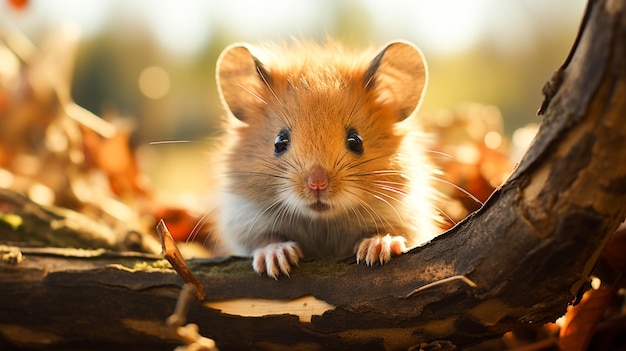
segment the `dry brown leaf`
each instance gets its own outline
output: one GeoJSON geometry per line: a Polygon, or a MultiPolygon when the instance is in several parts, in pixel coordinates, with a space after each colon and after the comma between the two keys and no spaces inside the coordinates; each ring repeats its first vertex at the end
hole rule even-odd
{"type": "Polygon", "coordinates": [[[509,142],[503,132],[503,120],[500,112],[496,107],[478,104],[465,104],[449,110],[442,110],[424,114],[421,117],[426,132],[433,136],[433,144],[429,146],[429,154],[432,158],[432,162],[441,170],[441,180],[433,182],[435,186],[447,200],[437,205],[445,214],[451,225],[459,221],[478,208],[505,179],[510,174],[512,167],[508,157],[509,153],[509,142]]]}
{"type": "Polygon", "coordinates": [[[613,299],[616,293],[615,289],[611,288],[600,287],[600,289],[587,291],[578,305],[569,307],[565,317],[565,321],[560,331],[559,346],[562,351],[582,351],[586,350],[598,325],[607,307],[613,299]]]}
{"type": "Polygon", "coordinates": [[[602,253],[602,256],[610,266],[622,275],[626,273],[626,228],[624,228],[615,232],[605,247],[602,253]]]}
{"type": "Polygon", "coordinates": [[[122,199],[139,197],[149,197],[149,193],[142,183],[141,174],[138,167],[135,154],[130,147],[130,142],[131,132],[120,130],[112,138],[105,138],[90,129],[82,128],[86,159],[91,162],[93,166],[108,175],[111,191],[122,199]]]}

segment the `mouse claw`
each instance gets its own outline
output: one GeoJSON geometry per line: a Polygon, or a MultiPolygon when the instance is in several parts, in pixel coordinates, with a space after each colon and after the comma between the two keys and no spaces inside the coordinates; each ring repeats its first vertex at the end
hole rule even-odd
{"type": "Polygon", "coordinates": [[[388,262],[392,256],[397,256],[407,251],[406,242],[405,238],[401,236],[392,236],[389,234],[382,236],[378,235],[371,238],[365,239],[358,245],[356,256],[357,264],[364,261],[366,265],[371,266],[377,261],[382,265],[388,262]]]}
{"type": "Polygon", "coordinates": [[[290,241],[288,242],[272,243],[262,248],[258,249],[253,252],[253,263],[252,263],[254,271],[261,275],[265,273],[276,281],[281,273],[288,277],[292,266],[297,266],[300,258],[303,257],[303,253],[297,243],[290,241]]]}

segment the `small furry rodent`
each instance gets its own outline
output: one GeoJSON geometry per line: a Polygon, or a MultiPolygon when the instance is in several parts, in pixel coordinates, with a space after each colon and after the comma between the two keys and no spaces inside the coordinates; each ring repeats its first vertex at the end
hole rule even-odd
{"type": "Polygon", "coordinates": [[[387,262],[392,257],[433,238],[438,232],[438,216],[433,202],[435,195],[431,182],[434,171],[425,155],[427,142],[414,118],[427,81],[426,66],[421,52],[410,43],[399,41],[390,43],[377,53],[351,51],[330,40],[324,44],[301,42],[285,45],[256,47],[245,44],[234,44],[223,50],[218,62],[217,78],[220,95],[231,116],[223,154],[223,183],[218,188],[214,221],[218,244],[226,254],[252,256],[254,271],[276,278],[281,274],[289,275],[290,269],[303,257],[343,258],[356,253],[357,262],[363,261],[368,265],[387,262]]]}

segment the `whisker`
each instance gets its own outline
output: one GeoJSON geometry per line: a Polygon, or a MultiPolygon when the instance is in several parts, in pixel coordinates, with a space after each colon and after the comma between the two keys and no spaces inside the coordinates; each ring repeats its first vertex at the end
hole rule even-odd
{"type": "Polygon", "coordinates": [[[348,125],[352,124],[352,122],[356,117],[356,112],[358,107],[361,106],[361,101],[365,98],[365,94],[360,94],[352,106],[349,113],[346,116],[345,120],[345,124],[348,125]]]}
{"type": "MultiPolygon", "coordinates": [[[[401,189],[388,185],[382,185],[377,183],[382,183],[382,181],[374,181],[374,182],[376,185],[378,187],[385,190],[399,194],[404,196],[408,195],[407,192],[401,189]]],[[[401,184],[402,186],[402,183],[394,182],[389,182],[392,183],[401,184]]]]}
{"type": "Polygon", "coordinates": [[[252,231],[257,223],[263,215],[264,215],[269,211],[281,203],[279,199],[268,206],[262,211],[261,211],[256,215],[254,220],[250,226],[248,231],[246,235],[246,240],[251,237],[252,233],[252,231]]]}
{"type": "Polygon", "coordinates": [[[458,224],[457,223],[457,222],[450,217],[444,210],[432,203],[430,203],[430,205],[446,218],[448,221],[454,225],[458,224]]]}
{"type": "Polygon", "coordinates": [[[268,82],[264,74],[263,75],[263,70],[259,67],[257,66],[256,68],[259,75],[263,81],[265,85],[269,90],[279,104],[284,107],[284,106],[280,100],[277,95],[271,87],[268,82]]]}
{"type": "MultiPolygon", "coordinates": [[[[445,211],[434,204],[433,203],[429,203],[429,205],[436,209],[439,213],[443,215],[446,219],[454,225],[456,225],[456,221],[453,220],[445,211]]],[[[399,194],[405,195],[407,194],[401,191],[403,190],[392,187],[383,187],[383,189],[387,189],[386,190],[395,192],[399,194]]],[[[375,181],[376,183],[380,182],[389,183],[394,183],[398,184],[403,185],[402,183],[392,182],[379,181],[375,181]]]]}
{"type": "Polygon", "coordinates": [[[196,240],[195,239],[199,233],[201,227],[208,221],[210,213],[209,211],[206,211],[200,218],[196,223],[188,235],[186,240],[185,241],[187,244],[191,241],[196,240]]]}
{"type": "Polygon", "coordinates": [[[211,233],[208,234],[210,235],[206,235],[204,240],[202,244],[202,247],[207,247],[207,244],[211,238],[213,241],[213,246],[211,250],[210,251],[211,253],[215,253],[217,252],[217,248],[221,245],[220,244],[221,237],[214,235],[211,233]]]}
{"type": "MultiPolygon", "coordinates": [[[[394,211],[401,223],[405,223],[402,217],[395,207],[395,206],[385,199],[384,197],[394,200],[401,204],[405,204],[401,200],[394,197],[388,194],[379,191],[375,191],[365,188],[356,186],[354,187],[358,189],[372,197],[377,200],[385,204],[394,211]]],[[[382,216],[375,208],[368,204],[369,208],[373,210],[384,224],[390,228],[395,227],[389,220],[386,216],[382,216]]]]}
{"type": "Polygon", "coordinates": [[[364,201],[359,199],[360,206],[370,217],[374,223],[375,230],[376,234],[380,234],[381,231],[378,222],[382,227],[385,223],[385,219],[376,211],[368,204],[364,201]],[[375,218],[377,216],[378,220],[375,218]]]}
{"type": "Polygon", "coordinates": [[[290,228],[296,227],[298,222],[298,213],[299,209],[294,207],[290,205],[287,205],[289,212],[288,210],[289,218],[288,222],[290,228]]]}
{"type": "Polygon", "coordinates": [[[369,89],[370,85],[373,81],[374,79],[374,75],[370,75],[370,76],[364,86],[367,89],[369,89]]]}
{"type": "Polygon", "coordinates": [[[363,173],[358,173],[352,174],[349,176],[355,177],[376,176],[385,175],[389,175],[406,176],[408,172],[401,170],[377,170],[379,171],[375,171],[363,173]]]}
{"type": "Polygon", "coordinates": [[[286,173],[289,169],[293,170],[297,170],[301,168],[299,168],[289,161],[287,160],[282,161],[281,164],[277,164],[263,157],[256,154],[248,153],[244,156],[254,158],[258,160],[268,168],[278,173],[286,173]]]}
{"type": "MultiPolygon", "coordinates": [[[[383,198],[383,196],[396,201],[404,206],[406,204],[402,200],[390,195],[383,192],[373,190],[360,187],[355,187],[361,190],[365,193],[384,203],[390,207],[395,213],[402,224],[404,226],[404,221],[402,217],[395,207],[388,201],[383,198]]],[[[393,226],[387,220],[387,225],[393,226]]],[[[399,193],[403,195],[405,194],[399,193]]]]}
{"type": "Polygon", "coordinates": [[[268,105],[268,103],[262,98],[257,94],[252,91],[240,83],[236,83],[236,85],[251,95],[257,99],[262,103],[266,105],[268,105]]]}
{"type": "Polygon", "coordinates": [[[404,175],[406,172],[402,170],[376,170],[378,171],[373,171],[369,173],[372,174],[376,174],[374,175],[385,174],[397,174],[404,175]]]}
{"type": "Polygon", "coordinates": [[[288,215],[289,217],[288,222],[292,223],[295,219],[295,210],[291,208],[292,206],[288,203],[282,203],[277,212],[274,218],[271,231],[272,235],[277,232],[276,228],[278,223],[282,223],[283,222],[282,218],[287,218],[288,215]]]}
{"type": "Polygon", "coordinates": [[[363,224],[364,225],[360,228],[365,228],[367,227],[367,223],[361,212],[356,209],[358,208],[353,207],[349,207],[349,208],[359,220],[359,222],[363,224]]]}
{"type": "Polygon", "coordinates": [[[473,195],[468,191],[457,185],[449,181],[437,177],[431,176],[431,179],[434,180],[438,181],[451,186],[458,190],[469,197],[470,198],[474,201],[482,206],[484,205],[482,201],[481,201],[473,195]]]}
{"type": "MultiPolygon", "coordinates": [[[[382,217],[368,204],[358,196],[352,191],[346,188],[346,192],[354,197],[356,200],[360,208],[361,208],[368,214],[372,221],[374,225],[376,233],[380,233],[380,229],[378,225],[377,219],[375,218],[375,214],[379,220],[384,221],[382,217]]],[[[365,217],[362,218],[365,220],[365,217]]]]}
{"type": "Polygon", "coordinates": [[[154,141],[147,143],[150,145],[155,145],[170,144],[174,144],[193,143],[209,143],[206,141],[202,141],[184,140],[165,140],[161,141],[154,141]]]}
{"type": "Polygon", "coordinates": [[[454,157],[451,155],[447,153],[439,151],[426,149],[426,150],[423,152],[430,153],[446,157],[447,158],[453,159],[454,157]]]}
{"type": "Polygon", "coordinates": [[[252,175],[270,177],[272,178],[285,179],[289,180],[290,178],[286,176],[277,175],[268,173],[249,171],[229,171],[221,173],[226,175],[231,174],[235,174],[252,175]]]}
{"type": "Polygon", "coordinates": [[[394,154],[386,154],[380,156],[364,160],[346,165],[347,170],[348,169],[352,169],[356,167],[362,166],[370,162],[376,161],[381,159],[390,157],[394,154]]]}
{"type": "Polygon", "coordinates": [[[292,77],[287,77],[287,81],[291,88],[293,88],[295,90],[299,90],[297,86],[296,87],[291,78],[292,77]]]}
{"type": "Polygon", "coordinates": [[[347,152],[344,152],[340,154],[342,155],[338,155],[333,166],[338,167],[347,155],[347,152]]]}
{"type": "MultiPolygon", "coordinates": [[[[397,193],[397,194],[406,195],[406,193],[400,189],[392,186],[376,185],[383,189],[397,193]]],[[[436,209],[440,213],[450,222],[454,225],[456,225],[456,221],[455,221],[443,210],[432,203],[429,204],[436,209]]],[[[441,181],[451,185],[470,196],[475,201],[482,204],[478,199],[473,196],[468,192],[452,183],[438,178],[433,178],[441,181]]],[[[380,180],[375,180],[374,183],[377,184],[381,183],[386,184],[404,185],[405,184],[397,182],[380,180]]]]}

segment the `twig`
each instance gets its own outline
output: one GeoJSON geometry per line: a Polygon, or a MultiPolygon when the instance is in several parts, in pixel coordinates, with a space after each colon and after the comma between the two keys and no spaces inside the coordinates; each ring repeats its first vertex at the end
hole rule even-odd
{"type": "Polygon", "coordinates": [[[544,99],[540,107],[537,112],[539,116],[543,115],[547,109],[553,97],[555,96],[561,85],[564,77],[564,70],[568,67],[579,44],[587,24],[589,18],[596,1],[594,0],[590,0],[587,5],[576,37],[568,55],[562,65],[556,70],[552,74],[549,81],[545,83],[542,89],[542,94],[544,95],[544,99]]]}
{"type": "Polygon", "coordinates": [[[186,282],[183,286],[178,299],[176,305],[174,313],[168,318],[166,322],[168,326],[178,327],[184,324],[186,320],[186,317],[193,294],[197,291],[195,285],[186,282]]]}
{"type": "Polygon", "coordinates": [[[205,295],[204,292],[204,287],[194,274],[190,270],[165,224],[165,222],[161,219],[155,228],[161,239],[162,247],[162,253],[182,279],[187,283],[192,284],[196,289],[196,295],[199,300],[203,300],[205,295]]]}
{"type": "Polygon", "coordinates": [[[405,296],[404,298],[407,299],[422,291],[432,288],[439,285],[442,285],[449,282],[460,280],[469,286],[473,288],[477,288],[477,285],[472,281],[463,275],[457,275],[446,278],[427,284],[415,289],[405,296]]]}
{"type": "Polygon", "coordinates": [[[183,284],[183,286],[176,304],[175,311],[166,321],[167,325],[175,328],[178,335],[187,346],[176,347],[175,351],[218,351],[214,340],[205,337],[198,333],[199,329],[197,325],[192,323],[182,326],[185,322],[187,313],[194,294],[197,290],[196,285],[189,283],[183,284]]]}

